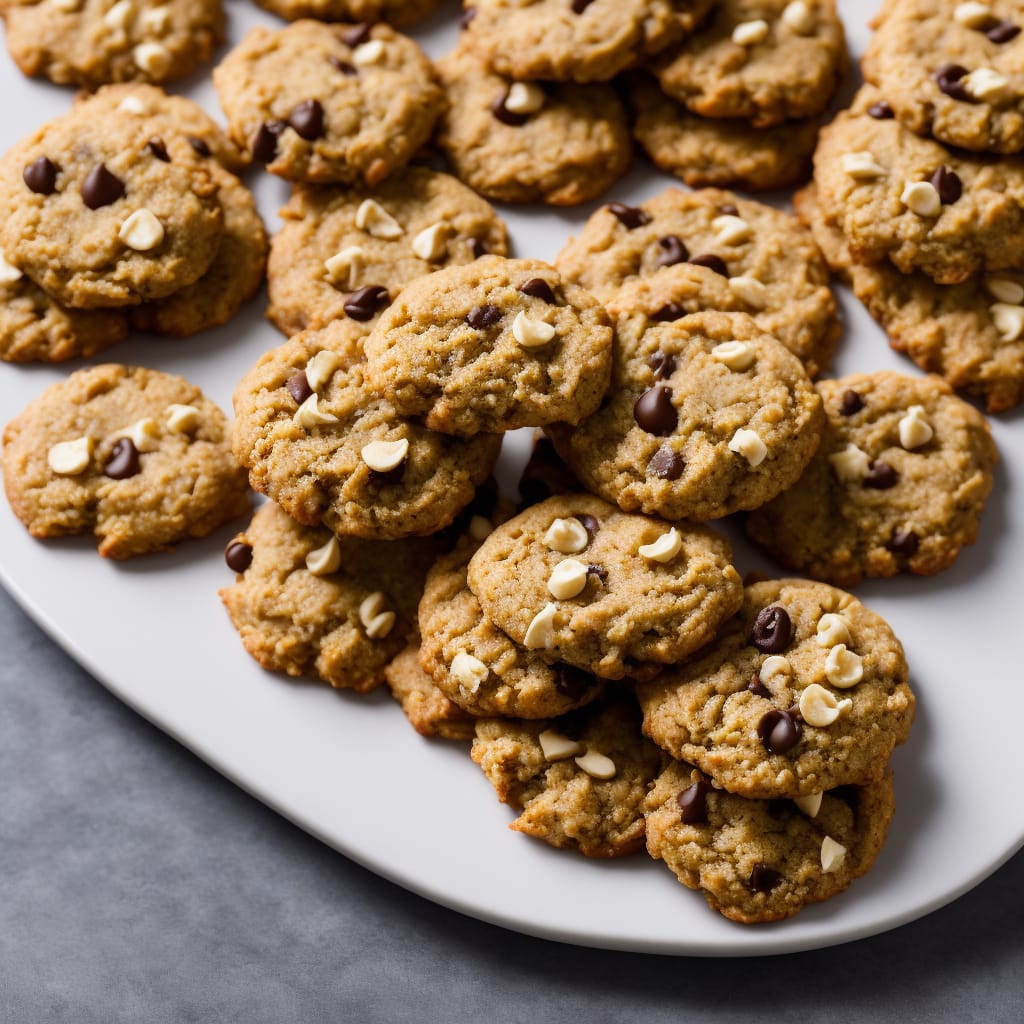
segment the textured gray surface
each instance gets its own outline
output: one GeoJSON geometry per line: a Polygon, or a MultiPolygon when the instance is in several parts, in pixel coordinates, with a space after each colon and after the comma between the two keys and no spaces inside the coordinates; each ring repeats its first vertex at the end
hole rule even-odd
{"type": "MultiPolygon", "coordinates": [[[[1019,854],[985,883],[950,906],[895,932],[832,949],[775,958],[712,961],[631,955],[570,947],[513,934],[435,906],[380,879],[323,846],[238,790],[119,702],[48,640],[0,589],[0,1020],[6,1024],[187,1021],[246,1022],[350,1021],[356,1024],[581,1020],[587,1024],[626,1021],[811,1021],[874,1022],[899,1016],[901,1023],[1018,1024],[1024,1019],[1024,854],[1019,854]]],[[[1022,799],[1015,780],[1001,780],[1009,799],[1022,799]]]]}

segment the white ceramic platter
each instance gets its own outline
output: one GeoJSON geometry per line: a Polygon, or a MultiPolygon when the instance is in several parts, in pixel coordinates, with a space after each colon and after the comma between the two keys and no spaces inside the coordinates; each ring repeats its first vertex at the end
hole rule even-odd
{"type": "MultiPolygon", "coordinates": [[[[231,580],[221,552],[234,527],[166,554],[117,564],[98,558],[91,539],[33,542],[0,500],[0,579],[41,625],[114,693],[248,791],[327,843],[381,875],[446,906],[513,929],[554,939],[624,950],[716,956],[774,953],[819,947],[877,933],[927,913],[972,888],[1024,843],[1024,802],[1004,795],[1017,782],[1024,704],[1019,637],[1024,525],[1010,514],[1024,474],[1024,424],[1018,412],[993,424],[1003,457],[979,542],[938,578],[884,580],[862,587],[857,594],[890,622],[906,646],[920,709],[910,740],[894,757],[898,810],[888,843],[873,871],[845,894],[775,926],[732,925],[707,909],[701,897],[682,888],[664,867],[642,857],[602,864],[557,851],[506,829],[511,816],[460,745],[422,740],[384,691],[362,698],[265,674],[244,652],[220,605],[216,590],[231,580]]],[[[227,409],[235,383],[261,352],[283,340],[262,318],[262,298],[227,327],[183,342],[140,337],[97,357],[182,373],[227,409]]],[[[20,77],[5,53],[0,53],[0,151],[69,105],[70,92],[20,77]]],[[[551,259],[593,207],[569,211],[504,208],[517,253],[551,259]]],[[[888,368],[918,372],[888,349],[884,338],[855,301],[843,294],[847,330],[835,373],[888,368]]],[[[0,423],[6,423],[25,403],[79,364],[54,367],[0,365],[0,423]]],[[[447,0],[440,15],[414,33],[434,57],[451,47],[458,7],[447,0]]],[[[636,203],[671,184],[642,165],[607,197],[636,203]]],[[[252,180],[270,228],[287,193],[285,184],[258,173],[252,180]]],[[[251,24],[274,20],[242,0],[230,3],[231,39],[236,42],[251,24]]],[[[726,523],[736,546],[737,568],[779,574],[726,523]]],[[[863,4],[848,0],[843,6],[854,53],[866,42],[863,4]]],[[[207,75],[198,75],[182,89],[219,114],[207,75]]]]}

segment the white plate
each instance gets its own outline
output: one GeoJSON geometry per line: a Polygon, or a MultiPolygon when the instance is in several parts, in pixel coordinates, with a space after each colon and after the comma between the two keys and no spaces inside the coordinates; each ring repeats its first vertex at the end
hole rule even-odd
{"type": "MultiPolygon", "coordinates": [[[[415,734],[385,692],[362,698],[265,674],[247,657],[220,606],[216,591],[231,580],[220,553],[234,526],[177,552],[118,564],[100,560],[90,539],[34,542],[0,501],[0,578],[41,625],[114,693],[254,795],[334,847],[381,875],[446,906],[519,931],[577,943],[628,950],[701,955],[764,954],[820,947],[884,931],[935,909],[977,884],[1024,843],[1024,802],[1015,795],[1024,704],[1019,636],[1024,525],[1010,516],[1013,492],[1024,474],[1024,443],[1019,413],[993,424],[1003,457],[979,542],[938,578],[881,581],[861,587],[857,595],[890,621],[906,647],[920,710],[910,740],[895,756],[898,810],[890,838],[874,870],[845,894],[775,926],[732,925],[707,909],[701,897],[682,888],[664,867],[641,857],[614,863],[587,862],[507,830],[510,816],[460,745],[425,741],[415,734]]],[[[227,327],[187,341],[135,339],[98,357],[183,373],[227,409],[235,382],[261,352],[283,340],[262,320],[260,300],[227,327]]],[[[5,98],[0,151],[69,105],[69,92],[20,77],[5,54],[0,56],[0,94],[5,98]]],[[[550,259],[594,206],[570,212],[504,209],[518,253],[550,259]]],[[[843,294],[847,331],[835,373],[888,368],[918,372],[895,355],[856,302],[843,294]]],[[[78,364],[59,367],[0,366],[0,424],[78,364]]],[[[450,48],[455,9],[449,0],[444,13],[416,34],[434,56],[450,48]]],[[[614,198],[638,202],[671,182],[640,168],[611,193],[614,198]]],[[[254,179],[269,226],[288,189],[265,174],[254,179]]],[[[256,22],[275,22],[246,3],[231,4],[231,39],[256,22]]],[[[778,572],[745,544],[730,523],[738,568],[778,572]]],[[[855,53],[865,44],[862,4],[847,0],[848,28],[855,53]]],[[[205,76],[196,76],[187,91],[215,113],[217,101],[205,76]]]]}

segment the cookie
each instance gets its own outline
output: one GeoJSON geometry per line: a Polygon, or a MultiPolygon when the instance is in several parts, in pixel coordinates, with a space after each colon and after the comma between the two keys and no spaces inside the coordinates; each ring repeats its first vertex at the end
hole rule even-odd
{"type": "Polygon", "coordinates": [[[458,177],[477,192],[494,201],[517,203],[543,202],[554,205],[574,205],[597,197],[628,170],[633,152],[625,109],[613,87],[597,83],[515,83],[491,70],[473,51],[463,45],[436,64],[448,105],[438,124],[437,141],[458,177]]]}
{"type": "Polygon", "coordinates": [[[423,736],[455,740],[472,740],[475,734],[475,718],[446,698],[419,664],[419,644],[417,638],[387,664],[384,671],[386,681],[392,694],[416,732],[423,736]]]}
{"type": "Polygon", "coordinates": [[[711,186],[759,191],[787,188],[804,181],[810,176],[812,155],[817,141],[818,121],[812,117],[763,128],[754,127],[749,121],[735,118],[712,118],[695,115],[665,94],[650,76],[638,74],[630,77],[628,85],[630,104],[634,113],[633,134],[652,162],[660,169],[679,178],[691,187],[711,186]]]}
{"type": "Polygon", "coordinates": [[[259,0],[260,6],[290,21],[307,18],[328,22],[371,23],[382,21],[398,27],[403,27],[425,19],[438,5],[439,0],[259,0]]]}
{"type": "Polygon", "coordinates": [[[817,115],[826,108],[846,67],[845,33],[832,0],[719,0],[706,27],[659,60],[653,68],[664,91],[697,115],[715,118],[743,118],[759,128],[817,115]]]}
{"type": "Polygon", "coordinates": [[[404,649],[415,627],[418,598],[435,546],[420,539],[379,543],[334,536],[328,529],[299,524],[272,502],[263,503],[248,526],[227,545],[225,558],[236,574],[235,582],[218,593],[247,651],[263,668],[297,677],[318,678],[336,688],[367,692],[383,681],[385,666],[404,649]]]}
{"type": "Polygon", "coordinates": [[[566,283],[553,267],[539,260],[484,256],[465,266],[453,266],[411,281],[382,315],[365,342],[370,382],[388,396],[401,415],[422,417],[429,428],[466,437],[483,432],[499,433],[516,428],[557,422],[576,423],[596,410],[609,384],[613,333],[605,309],[580,287],[566,283]]]}
{"type": "Polygon", "coordinates": [[[529,722],[512,719],[484,719],[478,722],[470,755],[494,787],[501,801],[522,811],[509,827],[559,848],[573,849],[587,857],[606,858],[630,855],[643,849],[645,830],[643,804],[648,785],[657,773],[660,758],[656,747],[641,736],[634,700],[626,696],[552,720],[529,722]]]}
{"type": "Polygon", "coordinates": [[[205,162],[182,137],[168,136],[159,148],[150,144],[153,137],[145,122],[114,117],[96,118],[86,103],[49,122],[0,158],[0,246],[7,259],[63,304],[78,307],[122,306],[165,296],[195,281],[207,270],[217,251],[224,224],[217,186],[205,162]]]}
{"type": "Polygon", "coordinates": [[[507,253],[506,228],[491,206],[452,176],[420,167],[410,167],[400,176],[384,182],[370,193],[339,189],[297,187],[281,212],[282,226],[272,240],[268,268],[268,317],[286,336],[345,317],[369,329],[377,316],[410,280],[449,265],[469,263],[483,253],[507,253]]]}
{"type": "Polygon", "coordinates": [[[962,3],[957,0],[887,0],[873,21],[875,29],[861,62],[865,79],[878,87],[903,125],[918,135],[930,135],[948,145],[975,151],[1015,154],[1024,148],[1024,94],[1019,86],[1024,69],[1024,50],[1018,37],[1024,24],[1024,15],[1019,4],[1008,0],[962,3]]]}
{"type": "Polygon", "coordinates": [[[987,420],[974,407],[954,395],[949,385],[936,376],[920,378],[885,371],[818,382],[827,418],[820,447],[797,484],[747,517],[747,535],[770,551],[787,568],[849,588],[865,577],[887,577],[903,571],[930,576],[951,565],[961,549],[977,538],[980,517],[993,484],[993,468],[999,458],[987,420]]]}
{"type": "Polygon", "coordinates": [[[752,314],[759,325],[807,363],[813,374],[822,368],[841,334],[827,267],[809,231],[790,214],[722,190],[708,189],[690,192],[671,187],[637,207],[612,202],[594,211],[576,238],[569,240],[554,261],[562,274],[604,301],[625,282],[652,274],[662,267],[689,262],[717,271],[743,304],[733,307],[752,314]]]}
{"type": "Polygon", "coordinates": [[[92,88],[108,83],[126,81],[162,82],[182,78],[209,60],[224,38],[224,10],[219,0],[78,0],[19,0],[6,6],[3,12],[8,50],[23,74],[44,77],[61,85],[72,84],[92,88]]]}
{"type": "Polygon", "coordinates": [[[444,101],[428,58],[414,41],[386,25],[329,25],[305,18],[277,31],[258,25],[215,67],[212,77],[234,140],[269,171],[291,180],[313,183],[361,184],[372,188],[404,165],[429,138],[444,101]]]}
{"type": "Polygon", "coordinates": [[[372,391],[366,381],[361,332],[344,319],[319,332],[305,332],[263,355],[237,386],[234,397],[233,448],[240,462],[249,469],[252,487],[276,501],[293,517],[309,526],[322,523],[336,533],[380,540],[435,533],[449,524],[474,497],[476,486],[488,478],[501,446],[501,437],[485,434],[465,441],[428,430],[416,421],[400,417],[386,397],[372,391]]]}
{"type": "Polygon", "coordinates": [[[513,79],[588,82],[607,81],[636,62],[661,50],[698,26],[713,6],[713,0],[577,0],[572,4],[562,0],[478,0],[466,5],[463,23],[465,41],[499,74],[513,79]]]}
{"type": "Polygon", "coordinates": [[[824,421],[821,402],[798,359],[745,314],[695,313],[665,323],[650,309],[620,313],[614,305],[609,310],[616,319],[616,347],[610,401],[575,429],[559,423],[548,429],[556,447],[586,488],[617,504],[624,512],[641,512],[673,520],[705,521],[762,505],[797,481],[819,445],[824,421]]]}
{"type": "Polygon", "coordinates": [[[468,581],[486,617],[519,644],[609,679],[646,672],[650,664],[670,664],[687,656],[712,638],[719,625],[738,608],[742,590],[727,541],[708,528],[624,513],[596,497],[584,494],[554,497],[523,511],[490,534],[470,561],[468,581]]]}
{"type": "Polygon", "coordinates": [[[751,924],[788,919],[804,907],[836,896],[872,867],[884,843],[895,807],[891,772],[872,784],[825,793],[813,817],[788,802],[749,799],[712,788],[695,769],[676,762],[658,776],[645,803],[647,850],[674,872],[684,886],[702,893],[711,909],[738,923],[751,924]]]}
{"type": "Polygon", "coordinates": [[[1024,266],[1024,162],[1010,158],[998,160],[951,150],[932,140],[918,137],[889,115],[877,90],[867,85],[858,92],[850,109],[839,114],[821,133],[814,159],[818,200],[826,221],[840,228],[856,261],[870,264],[887,258],[904,274],[919,270],[941,284],[956,284],[976,275],[1024,266]]]}
{"type": "Polygon", "coordinates": [[[143,368],[104,364],[79,370],[45,390],[5,427],[3,438],[3,478],[11,508],[33,536],[42,538],[92,533],[99,539],[99,554],[117,559],[173,548],[180,541],[205,535],[250,508],[245,475],[230,454],[228,423],[219,409],[183,378],[143,368]]]}

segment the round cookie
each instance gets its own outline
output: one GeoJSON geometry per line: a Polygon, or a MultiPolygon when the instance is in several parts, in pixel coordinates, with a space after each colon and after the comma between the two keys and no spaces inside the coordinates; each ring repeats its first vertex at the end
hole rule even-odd
{"type": "Polygon", "coordinates": [[[819,124],[816,119],[808,118],[765,128],[756,128],[750,122],[734,118],[710,118],[692,114],[684,107],[666,95],[650,76],[638,74],[630,77],[628,85],[630,104],[634,113],[633,133],[637,141],[658,168],[679,178],[691,187],[713,186],[742,188],[748,191],[763,191],[790,187],[807,179],[811,171],[811,157],[816,144],[819,124]]]}
{"type": "Polygon", "coordinates": [[[478,0],[466,5],[463,23],[465,39],[498,74],[514,79],[588,82],[607,81],[642,58],[660,51],[699,25],[713,5],[714,0],[578,0],[574,4],[563,0],[478,0]]]}
{"type": "Polygon", "coordinates": [[[387,395],[401,415],[422,417],[428,428],[467,437],[483,432],[499,433],[521,427],[563,422],[575,424],[596,410],[609,384],[612,354],[612,331],[605,309],[583,289],[565,282],[552,266],[537,260],[484,256],[465,266],[453,266],[411,281],[382,315],[365,343],[369,379],[376,389],[387,395]]]}
{"type": "Polygon", "coordinates": [[[744,304],[737,308],[750,312],[762,329],[776,337],[809,366],[812,374],[823,367],[840,334],[835,301],[829,286],[829,271],[809,231],[793,216],[753,200],[743,199],[727,191],[708,189],[692,192],[670,188],[635,208],[612,202],[594,211],[577,236],[565,245],[554,262],[563,275],[604,301],[622,284],[660,269],[687,261],[717,270],[744,304]]]}
{"type": "Polygon", "coordinates": [[[998,160],[951,150],[932,140],[918,137],[889,115],[877,90],[867,85],[858,92],[851,107],[822,130],[814,159],[818,198],[825,221],[840,228],[856,261],[869,264],[887,258],[904,274],[919,270],[941,284],[956,284],[979,274],[1024,266],[1024,162],[1009,158],[998,160]]]}
{"type": "Polygon", "coordinates": [[[719,0],[707,26],[670,52],[653,67],[663,90],[698,115],[715,118],[743,118],[759,128],[816,115],[824,110],[835,91],[846,66],[845,33],[833,0],[719,0]]]}
{"type": "Polygon", "coordinates": [[[419,539],[385,542],[336,537],[325,528],[300,525],[272,502],[262,504],[247,527],[226,546],[226,559],[236,573],[235,582],[218,593],[247,651],[264,668],[294,676],[316,677],[335,687],[367,692],[383,681],[385,666],[404,649],[415,626],[417,601],[435,546],[419,539]]]}
{"type": "Polygon", "coordinates": [[[719,787],[742,796],[761,799],[807,797],[848,784],[864,784],[882,777],[893,748],[907,738],[913,719],[914,701],[902,646],[886,622],[851,595],[826,584],[806,580],[787,579],[759,582],[745,588],[741,611],[721,627],[711,647],[686,663],[667,670],[654,680],[638,684],[637,692],[644,714],[644,732],[672,756],[700,768],[719,787]]]}
{"type": "Polygon", "coordinates": [[[217,186],[205,162],[182,137],[169,136],[159,148],[151,144],[153,136],[144,122],[112,117],[96,118],[84,103],[65,115],[49,122],[7,152],[0,162],[0,247],[8,259],[65,306],[86,307],[129,305],[169,294],[199,278],[213,261],[224,226],[217,186]]]}
{"type": "Polygon", "coordinates": [[[998,153],[1018,153],[1024,146],[1024,39],[1020,38],[1024,15],[1019,1],[1005,0],[965,4],[957,0],[887,0],[872,23],[875,29],[861,63],[865,79],[880,89],[901,122],[917,135],[930,135],[951,146],[998,153]]]}
{"type": "Polygon", "coordinates": [[[371,23],[383,21],[399,28],[424,19],[438,6],[439,0],[258,0],[260,6],[290,21],[307,18],[328,22],[371,23]]]}
{"type": "Polygon", "coordinates": [[[667,323],[653,318],[650,311],[609,307],[616,320],[616,349],[609,403],[574,429],[558,423],[548,430],[558,449],[584,486],[629,512],[641,512],[669,519],[708,520],[760,506],[794,483],[819,445],[824,418],[821,403],[800,362],[773,337],[764,333],[747,315],[710,312],[691,314],[667,323]]]}
{"type": "Polygon", "coordinates": [[[137,80],[159,82],[182,78],[209,60],[224,38],[224,11],[220,0],[124,0],[70,0],[56,4],[53,0],[19,0],[6,6],[3,13],[8,48],[15,63],[27,76],[42,76],[60,85],[74,84],[93,89],[105,83],[137,80]]]}
{"type": "Polygon", "coordinates": [[[613,88],[599,84],[554,83],[519,85],[489,69],[469,47],[462,46],[436,64],[449,105],[439,121],[437,140],[459,178],[486,198],[500,202],[572,205],[596,198],[628,170],[633,152],[625,109],[613,88]]]}
{"type": "Polygon", "coordinates": [[[711,909],[736,922],[748,924],[778,921],[793,916],[803,907],[835,896],[870,869],[883,845],[895,808],[891,771],[875,783],[826,793],[812,818],[793,805],[775,801],[753,800],[711,788],[696,770],[674,762],[656,779],[645,804],[647,847],[652,857],[662,860],[686,887],[701,892],[711,909]]]}
{"type": "Polygon", "coordinates": [[[297,187],[281,212],[282,226],[272,240],[268,268],[268,317],[286,336],[348,317],[368,331],[375,318],[410,280],[449,265],[469,263],[483,253],[507,253],[507,230],[491,206],[452,176],[420,167],[410,167],[400,176],[384,182],[370,193],[324,188],[297,187]]]}
{"type": "Polygon", "coordinates": [[[45,390],[6,426],[3,435],[3,478],[10,507],[35,538],[93,533],[99,540],[99,554],[118,559],[173,548],[179,541],[203,536],[250,508],[245,475],[230,454],[228,423],[219,409],[183,378],[142,368],[105,364],[79,370],[45,390]]]}
{"type": "Polygon", "coordinates": [[[507,719],[484,719],[478,722],[471,755],[503,801],[522,811],[509,827],[559,848],[575,849],[586,857],[608,858],[629,855],[643,849],[645,829],[643,803],[650,782],[658,772],[660,757],[656,747],[641,736],[635,702],[625,695],[555,719],[536,722],[507,719]]]}
{"type": "Polygon", "coordinates": [[[319,21],[304,19],[277,30],[256,26],[214,69],[213,80],[234,140],[269,171],[294,181],[374,186],[406,163],[428,139],[445,100],[429,60],[414,41],[386,25],[326,25],[319,21]]]}
{"type": "Polygon", "coordinates": [[[323,524],[338,534],[383,540],[434,533],[448,525],[473,497],[477,486],[488,477],[501,447],[500,436],[482,435],[465,441],[428,430],[417,422],[400,417],[386,397],[374,393],[366,382],[360,331],[344,319],[319,332],[305,332],[263,355],[239,383],[234,398],[233,448],[240,462],[249,469],[251,486],[279,503],[291,516],[308,525],[323,524]]]}
{"type": "Polygon", "coordinates": [[[930,576],[950,566],[963,546],[976,540],[981,514],[993,483],[993,467],[999,459],[987,420],[974,407],[954,395],[949,385],[935,375],[919,379],[885,371],[818,382],[827,418],[820,448],[795,486],[747,516],[747,535],[770,551],[786,567],[849,588],[865,577],[886,577],[904,571],[930,576]]]}
{"type": "Polygon", "coordinates": [[[527,509],[492,532],[470,561],[468,581],[486,617],[517,643],[608,679],[648,672],[650,663],[673,664],[712,639],[719,625],[738,608],[742,590],[727,541],[708,528],[624,513],[596,497],[584,495],[556,496],[527,509]]]}
{"type": "Polygon", "coordinates": [[[417,638],[387,664],[384,671],[385,679],[392,695],[415,730],[422,736],[456,740],[473,740],[476,719],[446,697],[421,667],[419,661],[419,644],[417,638]]]}

